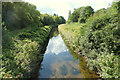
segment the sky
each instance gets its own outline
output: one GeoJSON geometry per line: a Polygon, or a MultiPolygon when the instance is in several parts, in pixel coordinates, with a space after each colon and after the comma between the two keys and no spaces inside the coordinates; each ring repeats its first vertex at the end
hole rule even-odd
{"type": "Polygon", "coordinates": [[[32,4],[36,5],[37,9],[38,10],[42,13],[47,13],[51,15],[55,14],[53,13],[60,15],[58,16],[63,16],[67,21],[68,17],[69,10],[71,10],[72,13],[75,7],[76,9],[83,6],[91,6],[94,10],[94,11],[98,10],[102,8],[106,8],[110,6],[110,4],[114,1],[112,0],[25,0],[23,1],[28,2],[32,4]]]}

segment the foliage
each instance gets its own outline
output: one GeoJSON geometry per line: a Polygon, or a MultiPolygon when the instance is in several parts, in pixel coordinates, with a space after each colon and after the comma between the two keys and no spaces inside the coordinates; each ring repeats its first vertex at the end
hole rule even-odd
{"type": "Polygon", "coordinates": [[[117,78],[118,78],[119,75],[120,77],[119,70],[119,66],[118,68],[119,64],[119,59],[120,57],[115,55],[113,54],[115,53],[108,54],[110,53],[101,53],[100,55],[99,53],[97,60],[94,61],[94,63],[96,66],[99,72],[98,73],[104,78],[114,78],[112,77],[117,78]],[[114,63],[114,64],[113,65],[113,63],[114,63]]]}
{"type": "Polygon", "coordinates": [[[35,67],[38,66],[38,61],[42,59],[42,54],[41,52],[43,48],[43,45],[45,45],[44,41],[45,42],[47,40],[52,27],[48,26],[44,26],[46,27],[37,27],[24,29],[14,32],[10,32],[6,29],[7,28],[3,29],[3,43],[2,60],[2,67],[1,72],[4,78],[6,77],[7,78],[18,78],[18,77],[20,78],[25,77],[23,78],[27,77],[25,78],[32,77],[30,76],[32,72],[34,72],[35,67]],[[12,34],[14,36],[9,36],[12,34]],[[7,40],[8,42],[5,41],[7,40]]]}
{"type": "Polygon", "coordinates": [[[42,25],[47,25],[58,24],[62,24],[66,22],[64,18],[65,17],[55,15],[55,13],[53,16],[46,14],[41,14],[40,19],[40,21],[44,24],[42,25]]]}
{"type": "Polygon", "coordinates": [[[44,24],[42,25],[47,25],[54,24],[55,23],[51,15],[45,14],[41,14],[40,19],[40,21],[44,24]]]}
{"type": "Polygon", "coordinates": [[[2,65],[1,73],[3,78],[27,78],[31,77],[32,73],[35,73],[35,69],[38,65],[42,59],[43,52],[46,46],[46,41],[49,40],[49,35],[51,30],[53,26],[55,26],[59,24],[65,23],[65,19],[61,16],[56,15],[52,16],[48,14],[42,14],[37,10],[35,5],[30,4],[26,2],[3,2],[2,5],[2,25],[3,29],[2,34],[2,61],[0,61],[0,62],[2,65]],[[50,26],[45,26],[48,25],[50,26]]]}
{"type": "Polygon", "coordinates": [[[35,26],[42,27],[46,25],[56,24],[60,24],[65,23],[65,19],[63,17],[59,16],[52,16],[48,14],[41,14],[37,9],[36,11],[36,6],[28,3],[26,2],[3,2],[2,5],[2,19],[4,23],[4,24],[7,28],[9,30],[22,29],[28,27],[33,27],[35,26]]]}
{"type": "Polygon", "coordinates": [[[3,22],[4,20],[5,26],[8,28],[6,29],[12,30],[19,29],[32,26],[37,26],[41,27],[42,25],[42,24],[39,20],[40,13],[38,12],[40,11],[37,11],[35,6],[31,4],[23,2],[12,2],[14,3],[8,2],[3,2],[2,5],[2,15],[3,13],[2,18],[3,22]]]}
{"type": "Polygon", "coordinates": [[[78,23],[63,25],[59,26],[59,30],[62,35],[64,35],[66,41],[68,41],[68,42],[72,48],[74,52],[81,54],[85,56],[88,64],[91,70],[98,71],[98,74],[103,78],[118,78],[120,77],[119,73],[120,71],[120,67],[118,64],[119,61],[118,60],[120,52],[120,48],[119,50],[120,44],[120,28],[118,24],[118,15],[120,8],[120,1],[115,3],[113,3],[112,6],[107,9],[102,9],[98,11],[95,12],[92,16],[87,19],[85,24],[78,24],[78,23]]]}
{"type": "Polygon", "coordinates": [[[37,54],[39,54],[38,48],[39,46],[37,42],[32,42],[29,40],[25,40],[21,41],[17,40],[14,42],[14,50],[10,50],[10,52],[6,51],[7,52],[3,52],[3,57],[2,55],[3,61],[2,59],[3,63],[2,68],[2,73],[4,74],[2,74],[4,78],[13,77],[11,78],[25,77],[29,77],[31,69],[32,69],[30,65],[30,64],[34,64],[36,60],[37,54]]]}
{"type": "Polygon", "coordinates": [[[12,48],[13,43],[10,33],[5,26],[2,30],[2,47],[4,51],[5,48],[10,49],[12,48]],[[7,43],[6,44],[6,42],[7,42],[7,43]]]}
{"type": "Polygon", "coordinates": [[[63,16],[60,16],[61,20],[61,23],[59,24],[63,24],[67,22],[66,21],[63,16]]]}
{"type": "Polygon", "coordinates": [[[92,8],[90,7],[92,6],[88,6],[84,7],[81,7],[75,10],[69,17],[67,23],[75,22],[84,23],[86,22],[86,19],[90,17],[90,14],[91,16],[94,12],[92,8]]]}

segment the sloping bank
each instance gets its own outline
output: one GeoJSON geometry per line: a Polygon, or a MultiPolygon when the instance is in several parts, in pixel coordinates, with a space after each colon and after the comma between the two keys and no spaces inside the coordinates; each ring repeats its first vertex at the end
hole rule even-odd
{"type": "Polygon", "coordinates": [[[43,26],[45,27],[40,27],[28,28],[20,30],[15,32],[16,31],[12,32],[7,31],[9,30],[3,29],[3,50],[2,55],[3,53],[2,59],[3,57],[2,68],[2,77],[5,78],[25,78],[36,77],[33,75],[35,75],[37,71],[36,71],[39,66],[41,61],[46,47],[49,39],[50,32],[52,28],[52,26],[43,26]]]}
{"type": "Polygon", "coordinates": [[[120,6],[120,1],[118,2],[113,2],[111,6],[112,7],[110,7],[106,9],[101,9],[97,11],[87,19],[85,23],[75,23],[67,24],[59,26],[59,31],[63,37],[66,42],[68,42],[68,43],[73,51],[76,53],[84,55],[86,59],[88,65],[91,70],[97,71],[100,76],[100,77],[105,78],[120,78],[120,67],[119,63],[120,59],[120,27],[118,23],[120,19],[119,20],[120,6]]]}
{"type": "MultiPolygon", "coordinates": [[[[87,40],[85,44],[84,42],[85,40],[84,36],[83,38],[79,38],[82,37],[79,35],[83,32],[80,32],[81,27],[85,25],[86,24],[79,25],[81,24],[63,24],[65,25],[61,25],[57,28],[59,28],[59,32],[61,35],[64,41],[67,43],[71,50],[80,55],[83,55],[85,58],[87,62],[87,67],[88,65],[90,69],[97,72],[98,75],[99,73],[100,77],[105,78],[118,78],[119,76],[119,62],[118,64],[119,55],[114,55],[113,52],[111,54],[104,51],[104,52],[100,54],[91,50],[92,51],[88,50],[90,47],[88,42],[87,44],[87,40]],[[88,45],[89,46],[82,48],[84,47],[80,45],[82,44],[84,45],[88,45]],[[83,40],[83,44],[82,42],[83,40]]],[[[94,48],[93,50],[95,50],[94,48]]]]}

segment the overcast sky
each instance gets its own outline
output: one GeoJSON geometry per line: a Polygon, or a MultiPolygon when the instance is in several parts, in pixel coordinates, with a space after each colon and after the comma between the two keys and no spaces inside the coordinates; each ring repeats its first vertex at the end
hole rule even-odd
{"type": "Polygon", "coordinates": [[[114,1],[112,0],[23,0],[25,1],[33,4],[36,5],[37,9],[42,13],[47,13],[53,15],[55,13],[59,15],[59,16],[63,16],[67,21],[68,17],[68,13],[70,9],[72,12],[74,8],[78,8],[82,6],[91,6],[94,10],[95,11],[102,8],[106,8],[110,6],[109,5],[114,1]]]}

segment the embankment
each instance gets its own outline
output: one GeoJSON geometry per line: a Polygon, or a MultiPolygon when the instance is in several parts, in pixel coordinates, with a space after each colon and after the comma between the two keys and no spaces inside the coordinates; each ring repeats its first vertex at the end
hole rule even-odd
{"type": "MultiPolygon", "coordinates": [[[[88,31],[88,28],[85,28],[86,24],[73,23],[75,24],[67,24],[61,25],[58,27],[59,31],[59,32],[61,35],[64,41],[67,43],[71,50],[78,54],[83,55],[85,58],[87,62],[87,67],[88,65],[90,69],[97,72],[98,75],[99,73],[100,77],[105,78],[111,78],[109,77],[114,78],[112,77],[118,78],[119,74],[118,75],[119,71],[118,73],[119,69],[118,71],[119,66],[118,63],[119,56],[117,54],[116,56],[114,52],[110,53],[106,51],[104,51],[98,52],[96,51],[100,49],[95,47],[94,49],[94,46],[98,45],[93,43],[93,47],[90,47],[92,46],[88,43],[87,38],[90,38],[86,36],[90,33],[86,31],[88,31]]],[[[107,48],[104,47],[104,49],[108,50],[107,49],[107,48]]],[[[99,47],[102,48],[102,46],[99,47]]]]}
{"type": "Polygon", "coordinates": [[[42,62],[44,52],[46,48],[47,44],[49,40],[49,36],[52,28],[52,26],[43,26],[45,27],[40,27],[28,28],[12,32],[7,31],[9,30],[3,29],[3,41],[4,39],[3,44],[3,59],[4,63],[2,68],[2,72],[3,78],[10,78],[8,77],[15,78],[25,78],[36,77],[36,75],[35,75],[38,70],[38,69],[40,66],[41,60],[42,62]]]}
{"type": "MultiPolygon", "coordinates": [[[[120,78],[120,69],[119,63],[120,59],[120,48],[119,50],[120,44],[120,27],[118,23],[119,23],[119,17],[120,5],[120,1],[117,2],[113,2],[110,8],[104,9],[104,8],[94,12],[90,17],[86,19],[84,16],[84,18],[87,20],[84,22],[85,23],[77,21],[76,23],[72,21],[70,23],[68,19],[68,23],[70,24],[67,24],[59,26],[59,30],[61,34],[68,43],[74,52],[80,54],[84,55],[86,59],[88,65],[91,70],[97,71],[100,76],[100,77],[105,78],[120,78]]],[[[69,16],[69,19],[74,19],[74,14],[72,17],[72,14],[70,18],[69,16]]],[[[83,17],[79,17],[80,19],[83,18],[83,17]]],[[[81,16],[81,15],[82,14],[78,15],[81,16]]],[[[78,11],[80,10],[75,10],[78,11]]]]}

